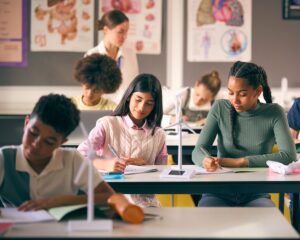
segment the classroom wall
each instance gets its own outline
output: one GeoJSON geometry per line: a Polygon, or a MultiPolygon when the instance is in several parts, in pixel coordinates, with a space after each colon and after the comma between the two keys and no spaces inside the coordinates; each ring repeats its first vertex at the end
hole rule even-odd
{"type": "MultiPolygon", "coordinates": [[[[252,61],[264,67],[268,76],[270,87],[280,87],[281,78],[284,76],[288,78],[289,87],[300,87],[299,67],[300,51],[300,20],[283,20],[282,15],[282,0],[253,0],[252,11],[253,16],[252,19],[252,61]]],[[[184,80],[186,84],[192,86],[194,81],[199,78],[202,74],[214,69],[218,70],[223,81],[223,86],[225,85],[229,69],[232,63],[190,63],[186,61],[184,63],[184,80]]],[[[187,55],[187,50],[185,46],[185,57],[187,55]]],[[[185,37],[185,45],[187,41],[185,37]]]]}
{"type": "MultiPolygon", "coordinates": [[[[253,31],[252,37],[253,43],[252,50],[253,61],[263,66],[268,74],[271,87],[279,87],[281,79],[285,75],[289,81],[289,87],[300,88],[300,82],[298,76],[298,70],[300,51],[299,45],[300,41],[300,20],[282,20],[282,0],[253,0],[253,31]]],[[[48,52],[28,52],[28,66],[23,68],[0,67],[0,86],[75,86],[78,84],[73,80],[72,73],[72,69],[75,61],[81,57],[84,53],[48,52]]],[[[138,58],[141,72],[150,72],[154,74],[161,80],[162,84],[166,84],[166,14],[168,1],[163,0],[162,53],[159,55],[139,55],[138,58]]],[[[191,63],[186,61],[186,47],[184,47],[184,85],[192,86],[195,80],[205,73],[214,69],[218,70],[225,86],[227,77],[228,71],[232,63],[191,63]]],[[[187,0],[185,6],[184,12],[186,13],[187,0]]],[[[185,33],[184,45],[187,39],[185,33]]],[[[185,27],[187,25],[185,16],[185,27]]],[[[31,11],[29,7],[28,13],[31,11]]]]}

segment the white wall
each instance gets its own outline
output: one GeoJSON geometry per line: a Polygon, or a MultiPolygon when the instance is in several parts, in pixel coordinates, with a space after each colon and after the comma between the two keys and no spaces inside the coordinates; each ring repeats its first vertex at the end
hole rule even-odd
{"type": "MultiPolygon", "coordinates": [[[[17,114],[30,113],[34,105],[41,96],[46,94],[53,93],[63,94],[69,97],[74,96],[81,95],[82,91],[80,86],[58,86],[60,87],[46,86],[33,87],[27,86],[15,86],[11,87],[0,87],[0,114],[17,114]]],[[[300,97],[300,88],[289,88],[286,97],[286,105],[284,106],[287,110],[293,102],[293,98],[300,97]]],[[[272,94],[274,98],[274,102],[278,103],[282,105],[282,94],[280,88],[272,88],[272,94]]],[[[218,98],[227,98],[227,88],[222,87],[218,96],[218,98]]],[[[106,97],[111,98],[108,94],[106,97]]]]}

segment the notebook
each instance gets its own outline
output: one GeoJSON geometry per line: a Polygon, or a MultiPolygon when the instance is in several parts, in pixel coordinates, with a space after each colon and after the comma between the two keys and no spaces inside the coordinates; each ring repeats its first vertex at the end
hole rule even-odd
{"type": "MultiPolygon", "coordinates": [[[[87,133],[88,133],[95,127],[97,120],[105,116],[108,116],[112,114],[112,110],[97,110],[93,111],[80,111],[80,119],[86,129],[87,133]]],[[[70,135],[69,138],[76,138],[84,136],[81,129],[79,125],[70,135]]]]}

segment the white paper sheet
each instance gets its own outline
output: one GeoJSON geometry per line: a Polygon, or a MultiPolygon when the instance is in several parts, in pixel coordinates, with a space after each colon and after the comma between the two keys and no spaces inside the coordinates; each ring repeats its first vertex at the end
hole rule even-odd
{"type": "Polygon", "coordinates": [[[50,221],[54,221],[55,219],[46,211],[45,210],[31,211],[24,212],[20,211],[19,212],[17,208],[0,208],[1,213],[0,218],[0,223],[8,223],[6,222],[15,223],[30,223],[35,222],[50,221]]]}

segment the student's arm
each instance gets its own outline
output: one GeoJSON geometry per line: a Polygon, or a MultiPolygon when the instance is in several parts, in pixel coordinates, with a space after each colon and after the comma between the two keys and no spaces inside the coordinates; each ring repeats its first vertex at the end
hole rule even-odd
{"type": "MultiPolygon", "coordinates": [[[[87,195],[65,195],[63,196],[55,196],[44,199],[36,200],[29,200],[23,203],[19,208],[20,211],[27,211],[34,210],[49,209],[54,207],[65,206],[70,205],[83,204],[87,203],[87,195]]],[[[114,194],[114,190],[105,182],[103,181],[95,188],[94,193],[94,198],[95,204],[105,204],[107,203],[107,199],[113,194],[114,194]]]]}
{"type": "Polygon", "coordinates": [[[295,142],[295,143],[299,143],[300,142],[299,138],[300,124],[300,98],[296,98],[292,106],[287,115],[289,127],[290,127],[290,131],[295,142]]]}
{"type": "Polygon", "coordinates": [[[249,167],[266,167],[266,161],[270,160],[279,162],[284,164],[288,164],[297,159],[295,145],[291,136],[287,122],[285,114],[282,108],[278,106],[278,107],[273,109],[274,117],[274,124],[273,129],[275,137],[276,142],[278,146],[278,153],[274,153],[258,155],[250,156],[246,156],[249,162],[249,167]]]}
{"type": "Polygon", "coordinates": [[[167,147],[165,143],[164,144],[158,155],[155,160],[155,163],[153,164],[158,165],[167,165],[167,160],[168,158],[167,147]]]}
{"type": "MultiPolygon", "coordinates": [[[[100,169],[108,171],[112,171],[123,172],[126,166],[125,162],[123,160],[115,159],[103,159],[98,156],[101,156],[103,151],[106,137],[106,132],[101,122],[98,122],[94,128],[93,128],[89,134],[88,138],[93,149],[98,157],[98,158],[94,160],[94,166],[98,169],[100,169]]],[[[86,159],[88,155],[89,145],[88,140],[86,140],[78,146],[77,150],[78,150],[86,159]]]]}
{"type": "Polygon", "coordinates": [[[218,104],[214,104],[207,117],[207,121],[200,134],[194,149],[192,153],[192,160],[196,165],[203,166],[203,161],[206,157],[206,155],[200,150],[199,146],[203,147],[207,152],[209,150],[208,149],[213,143],[217,135],[217,133],[219,129],[218,122],[219,117],[220,119],[218,107],[219,108],[218,104]]]}
{"type": "MultiPolygon", "coordinates": [[[[87,195],[62,195],[57,196],[52,196],[48,198],[35,200],[30,200],[23,203],[19,208],[19,210],[24,211],[44,209],[48,209],[54,207],[87,203],[87,195]]],[[[105,182],[103,180],[99,174],[97,169],[93,168],[93,181],[95,196],[95,203],[101,204],[105,204],[107,200],[114,192],[112,188],[105,182]]],[[[75,152],[74,154],[74,158],[69,160],[73,162],[73,166],[72,170],[73,175],[73,179],[70,180],[73,182],[68,184],[73,184],[83,161],[85,161],[79,153],[75,152]]],[[[83,171],[79,180],[76,184],[76,188],[82,190],[87,193],[88,189],[88,168],[85,168],[83,171]]],[[[70,171],[70,169],[66,169],[65,171],[70,171]]]]}
{"type": "Polygon", "coordinates": [[[85,157],[85,159],[88,155],[88,151],[90,147],[89,144],[90,143],[97,155],[100,156],[104,147],[106,137],[106,133],[104,128],[102,124],[101,123],[97,123],[96,125],[91,131],[88,136],[88,140],[86,140],[78,146],[77,150],[81,153],[81,155],[85,157]]]}
{"type": "Polygon", "coordinates": [[[293,130],[295,129],[290,128],[290,131],[293,139],[295,143],[300,143],[299,135],[299,131],[293,130]]]}

